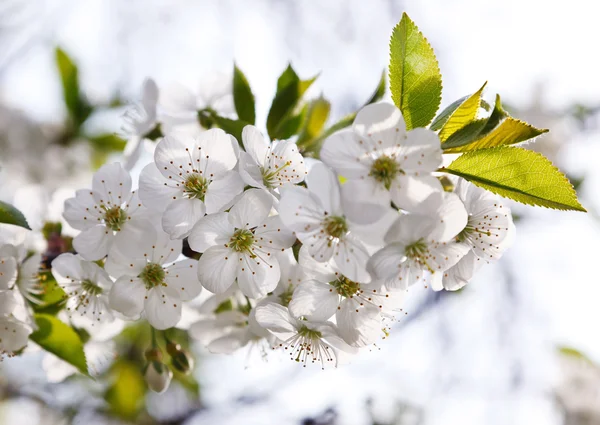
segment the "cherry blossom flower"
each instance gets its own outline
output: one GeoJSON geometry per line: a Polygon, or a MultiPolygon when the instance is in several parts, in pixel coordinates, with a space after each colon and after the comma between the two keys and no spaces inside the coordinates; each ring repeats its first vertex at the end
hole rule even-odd
{"type": "Polygon", "coordinates": [[[280,278],[279,262],[274,254],[292,246],[295,240],[294,236],[284,227],[279,216],[269,216],[273,202],[273,197],[261,189],[250,189],[245,192],[228,213],[213,214],[205,217],[196,224],[189,237],[190,248],[203,253],[199,261],[198,276],[204,287],[214,293],[224,293],[236,279],[240,290],[249,298],[259,298],[276,288],[280,278]]]}
{"type": "Polygon", "coordinates": [[[351,129],[346,129],[333,134],[324,143],[320,156],[323,161],[348,180],[342,187],[348,201],[348,216],[356,221],[373,222],[385,213],[391,202],[401,209],[412,211],[433,192],[442,190],[441,184],[431,173],[437,170],[442,162],[442,151],[437,133],[424,128],[417,128],[407,132],[404,120],[399,109],[389,103],[379,103],[366,106],[358,113],[351,129]],[[370,211],[368,215],[364,214],[365,210],[370,211]]]}
{"type": "Polygon", "coordinates": [[[190,300],[198,296],[202,288],[197,278],[197,261],[192,259],[177,260],[182,251],[182,241],[169,239],[168,235],[159,231],[154,242],[143,244],[141,254],[133,255],[126,251],[114,251],[108,257],[105,267],[111,276],[117,278],[109,294],[109,304],[111,308],[134,320],[143,312],[149,323],[156,329],[165,329],[175,326],[181,318],[182,302],[190,300]]]}
{"type": "Polygon", "coordinates": [[[218,128],[201,133],[196,139],[183,140],[177,137],[169,136],[161,140],[155,150],[155,163],[147,165],[143,170],[140,177],[140,197],[145,206],[162,214],[162,228],[174,239],[181,239],[187,236],[197,221],[207,213],[212,214],[230,207],[235,197],[243,191],[244,184],[237,172],[233,170],[237,162],[236,149],[237,141],[218,128]]]}
{"type": "Polygon", "coordinates": [[[295,186],[282,190],[282,195],[279,206],[279,211],[282,221],[290,230],[294,231],[297,238],[308,247],[308,252],[317,262],[326,262],[332,260],[342,273],[353,281],[369,282],[371,278],[366,269],[366,265],[369,255],[364,245],[355,235],[352,230],[353,225],[347,218],[341,202],[339,185],[336,174],[322,163],[316,163],[311,169],[306,179],[307,189],[295,186]]]}
{"type": "Polygon", "coordinates": [[[141,203],[136,192],[131,190],[132,182],[129,173],[118,163],[103,165],[94,175],[91,190],[86,189],[78,190],[75,197],[66,200],[63,216],[72,227],[82,231],[73,239],[73,245],[77,252],[86,260],[95,261],[104,258],[108,253],[113,245],[117,245],[125,251],[136,252],[139,241],[153,237],[155,232],[151,223],[152,215],[141,203]]]}
{"type": "Polygon", "coordinates": [[[242,137],[245,152],[240,153],[240,174],[245,183],[253,187],[266,189],[272,191],[285,185],[302,183],[307,173],[303,158],[294,142],[285,140],[268,142],[256,127],[249,125],[243,128],[242,137]]]}
{"type": "Polygon", "coordinates": [[[456,194],[450,193],[434,193],[423,203],[432,207],[423,209],[433,211],[432,215],[418,214],[406,214],[399,217],[386,234],[386,246],[374,254],[369,261],[369,268],[377,279],[381,280],[388,289],[406,289],[419,280],[429,282],[432,275],[436,279],[441,277],[442,273],[457,263],[470,249],[464,244],[457,243],[453,240],[465,226],[467,222],[467,214],[464,206],[456,194]]]}
{"type": "Polygon", "coordinates": [[[87,261],[76,255],[69,253],[63,253],[52,261],[52,272],[58,284],[64,291],[68,298],[66,308],[70,315],[77,313],[93,322],[112,321],[113,315],[108,303],[108,295],[113,283],[106,271],[93,262],[87,261]]]}
{"type": "Polygon", "coordinates": [[[358,351],[344,342],[335,325],[329,322],[301,320],[294,318],[289,312],[287,308],[275,303],[267,303],[256,307],[256,319],[259,324],[273,334],[279,341],[272,349],[282,348],[288,352],[291,360],[301,363],[305,368],[308,363],[319,363],[323,369],[328,365],[337,366],[340,354],[354,354],[358,351]]]}

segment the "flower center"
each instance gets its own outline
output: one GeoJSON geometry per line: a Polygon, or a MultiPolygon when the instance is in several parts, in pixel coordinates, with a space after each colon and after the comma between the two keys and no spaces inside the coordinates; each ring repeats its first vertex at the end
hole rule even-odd
{"type": "Polygon", "coordinates": [[[492,232],[490,231],[488,223],[475,220],[470,216],[467,224],[465,227],[455,238],[457,242],[463,242],[467,240],[470,236],[474,234],[483,235],[490,237],[492,236],[492,232]]]}
{"type": "Polygon", "coordinates": [[[419,239],[419,240],[405,247],[405,255],[410,259],[422,259],[427,252],[427,245],[423,239],[419,239]]]}
{"type": "Polygon", "coordinates": [[[104,215],[104,219],[106,226],[110,228],[114,231],[120,231],[121,227],[127,219],[127,213],[122,209],[118,206],[115,206],[106,210],[104,215]]]}
{"type": "Polygon", "coordinates": [[[298,331],[298,335],[307,339],[312,340],[318,340],[322,338],[322,333],[318,331],[311,329],[304,325],[302,325],[298,331]]]}
{"type": "Polygon", "coordinates": [[[90,295],[95,296],[99,295],[103,293],[103,289],[101,287],[89,280],[83,280],[81,284],[82,288],[86,293],[90,295]]]}
{"type": "Polygon", "coordinates": [[[340,238],[348,232],[348,226],[346,220],[343,216],[330,216],[325,218],[322,224],[325,230],[328,235],[334,238],[340,238]]]}
{"type": "Polygon", "coordinates": [[[229,242],[228,247],[237,252],[251,252],[251,249],[254,243],[254,235],[250,230],[246,229],[237,229],[232,236],[229,242]]]}
{"type": "Polygon", "coordinates": [[[402,170],[399,167],[397,162],[391,157],[386,155],[382,155],[374,161],[372,165],[370,170],[369,175],[374,178],[379,182],[383,183],[385,187],[389,190],[393,181],[399,173],[404,174],[402,170]]]}
{"type": "Polygon", "coordinates": [[[145,267],[139,276],[141,278],[147,289],[150,289],[160,285],[164,285],[165,272],[161,265],[154,263],[148,263],[145,267]]]}
{"type": "Polygon", "coordinates": [[[190,198],[194,199],[198,199],[204,202],[205,195],[209,185],[209,183],[207,179],[196,173],[193,173],[187,177],[184,186],[184,193],[190,198]]]}
{"type": "Polygon", "coordinates": [[[350,298],[354,296],[359,292],[360,288],[360,284],[352,281],[348,279],[344,276],[340,276],[337,280],[329,283],[335,287],[339,295],[344,296],[342,297],[350,298]]]}
{"type": "Polygon", "coordinates": [[[263,178],[263,183],[267,188],[272,189],[276,187],[277,178],[279,173],[291,165],[291,161],[287,161],[282,167],[275,166],[275,168],[264,167],[260,167],[261,174],[263,178]]]}

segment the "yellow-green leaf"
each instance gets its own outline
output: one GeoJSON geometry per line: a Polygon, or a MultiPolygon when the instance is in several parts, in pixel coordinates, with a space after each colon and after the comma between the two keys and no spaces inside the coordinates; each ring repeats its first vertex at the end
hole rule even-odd
{"type": "Polygon", "coordinates": [[[143,406],[144,397],[146,392],[146,386],[145,381],[139,366],[133,362],[121,359],[112,366],[110,372],[110,378],[112,383],[105,394],[105,399],[109,405],[112,413],[124,419],[131,420],[135,419],[143,406]]]}
{"type": "Polygon", "coordinates": [[[464,178],[474,184],[499,195],[526,204],[562,210],[569,210],[586,211],[579,202],[575,191],[572,185],[563,173],[558,170],[549,160],[539,153],[516,147],[503,146],[494,148],[471,151],[460,156],[447,167],[441,170],[464,178]]]}
{"type": "Polygon", "coordinates": [[[61,80],[63,91],[63,96],[65,104],[74,125],[78,128],[85,120],[91,114],[92,108],[82,96],[80,90],[78,74],[78,68],[64,50],[57,48],[55,52],[55,58],[61,80]]]}
{"type": "Polygon", "coordinates": [[[74,366],[83,374],[88,375],[87,364],[82,342],[75,330],[52,315],[44,314],[35,314],[34,318],[38,328],[35,332],[31,334],[30,339],[38,344],[45,350],[53,354],[74,366]]]}
{"type": "Polygon", "coordinates": [[[393,30],[390,42],[390,62],[389,66],[390,86],[394,103],[402,112],[408,130],[418,127],[426,127],[434,117],[440,105],[442,88],[442,81],[438,63],[432,48],[426,39],[411,19],[404,13],[400,21],[393,30]]]}
{"type": "Polygon", "coordinates": [[[233,81],[233,98],[236,111],[239,119],[254,125],[255,121],[255,100],[249,84],[243,72],[234,64],[233,81]]]}
{"type": "Polygon", "coordinates": [[[493,130],[484,136],[466,145],[454,148],[448,149],[444,152],[453,153],[464,152],[500,146],[516,144],[536,137],[547,132],[549,129],[540,129],[512,117],[507,117],[493,130]]]}
{"type": "Polygon", "coordinates": [[[22,227],[31,230],[24,215],[15,207],[7,203],[0,201],[0,223],[10,224],[22,227]]]}
{"type": "Polygon", "coordinates": [[[460,104],[457,108],[449,117],[439,132],[439,138],[443,143],[450,136],[465,126],[476,118],[481,102],[481,95],[487,83],[486,81],[478,91],[473,94],[460,104]]]}
{"type": "Polygon", "coordinates": [[[300,146],[314,139],[321,133],[330,113],[331,105],[329,101],[322,97],[320,97],[310,102],[308,109],[307,114],[303,128],[298,138],[297,143],[300,146]]]}

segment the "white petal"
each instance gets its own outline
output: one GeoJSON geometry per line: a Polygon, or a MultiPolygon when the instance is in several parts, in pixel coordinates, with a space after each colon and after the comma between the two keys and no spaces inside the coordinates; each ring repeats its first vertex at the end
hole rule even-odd
{"type": "Polygon", "coordinates": [[[311,256],[306,245],[303,245],[300,249],[298,259],[299,263],[304,269],[307,276],[320,282],[327,283],[336,279],[336,270],[333,269],[331,262],[318,262],[311,256]]]}
{"type": "Polygon", "coordinates": [[[191,259],[187,259],[175,263],[165,268],[165,282],[179,293],[179,298],[183,301],[187,301],[193,299],[200,294],[202,287],[198,279],[197,267],[198,261],[191,259]]]}
{"type": "Polygon", "coordinates": [[[336,321],[339,332],[345,342],[354,347],[362,347],[374,343],[383,333],[380,313],[379,308],[373,305],[367,304],[360,306],[359,303],[351,299],[345,299],[336,314],[336,321]]]}
{"type": "Polygon", "coordinates": [[[280,216],[271,216],[266,219],[263,224],[257,227],[254,233],[257,244],[263,248],[273,252],[277,251],[278,252],[293,245],[296,239],[292,232],[285,228],[281,220],[280,216]]]}
{"type": "Polygon", "coordinates": [[[78,253],[85,259],[91,261],[99,260],[105,257],[108,253],[114,238],[112,230],[103,225],[97,225],[89,229],[85,230],[75,237],[73,241],[73,246],[78,253]]]}
{"type": "Polygon", "coordinates": [[[402,143],[402,154],[398,158],[401,168],[405,173],[417,176],[421,176],[425,173],[436,171],[438,167],[442,164],[442,154],[441,143],[437,133],[425,128],[415,128],[407,133],[407,138],[402,143]]]}
{"type": "Polygon", "coordinates": [[[90,190],[85,189],[76,191],[76,197],[65,200],[63,216],[68,223],[74,228],[80,230],[84,230],[94,226],[103,218],[103,214],[96,204],[93,192],[90,190]]]}
{"type": "Polygon", "coordinates": [[[198,221],[190,233],[188,240],[190,247],[195,251],[202,253],[212,246],[225,244],[229,241],[235,230],[228,217],[228,213],[223,212],[205,216],[198,221]]]}
{"type": "Polygon", "coordinates": [[[305,239],[321,228],[321,222],[324,217],[324,211],[318,200],[307,190],[303,188],[294,186],[282,190],[282,194],[279,206],[279,212],[281,219],[286,227],[295,232],[298,238],[304,242],[305,239]]]}
{"type": "Polygon", "coordinates": [[[320,152],[320,157],[323,162],[334,169],[340,175],[350,179],[358,179],[366,177],[370,171],[362,159],[367,157],[368,153],[368,145],[365,143],[360,144],[360,138],[352,129],[346,129],[337,132],[326,139],[320,152]]]}
{"type": "Polygon", "coordinates": [[[405,245],[409,245],[420,240],[420,239],[429,240],[437,225],[435,218],[429,216],[414,214],[406,214],[398,217],[394,222],[385,236],[385,243],[399,242],[405,245]]]}
{"type": "Polygon", "coordinates": [[[399,175],[393,182],[390,188],[390,192],[391,198],[396,206],[406,211],[413,212],[432,212],[430,211],[423,211],[424,207],[422,204],[429,196],[437,192],[441,193],[443,190],[441,183],[437,178],[430,175],[426,175],[417,177],[406,175],[399,175]]]}
{"type": "Polygon", "coordinates": [[[139,196],[145,206],[156,211],[163,212],[169,203],[176,197],[182,193],[181,189],[175,186],[175,183],[168,181],[160,172],[155,164],[151,163],[146,166],[142,171],[139,178],[139,196]]]}
{"type": "Polygon", "coordinates": [[[267,156],[268,142],[259,130],[255,127],[251,125],[244,126],[242,133],[242,139],[245,151],[250,155],[255,163],[260,166],[264,166],[267,156]]]}
{"type": "Polygon", "coordinates": [[[133,219],[126,222],[114,236],[112,248],[108,251],[116,250],[117,252],[124,253],[129,257],[141,256],[149,246],[156,242],[157,234],[157,229],[149,220],[139,219],[133,219]]]}
{"type": "Polygon", "coordinates": [[[236,196],[243,192],[244,186],[243,181],[238,172],[232,170],[221,174],[219,178],[214,180],[209,185],[205,197],[205,201],[207,214],[210,214],[225,210],[230,207],[236,196]]]}
{"type": "Polygon", "coordinates": [[[363,108],[358,112],[353,125],[353,129],[360,138],[372,149],[375,147],[384,149],[385,148],[396,146],[403,143],[406,137],[406,129],[404,120],[402,114],[398,108],[391,104],[382,102],[368,105],[363,108]]]}
{"type": "Polygon", "coordinates": [[[260,188],[266,188],[263,182],[263,176],[259,166],[249,154],[245,152],[241,152],[239,162],[239,173],[244,183],[253,187],[260,188]]]}
{"type": "Polygon", "coordinates": [[[0,257],[0,289],[5,290],[10,289],[14,284],[17,278],[17,260],[13,257],[0,257]]]}
{"type": "Polygon", "coordinates": [[[184,180],[185,176],[194,169],[196,164],[189,165],[191,161],[190,151],[193,150],[193,145],[192,140],[182,140],[186,137],[179,135],[170,134],[158,142],[154,154],[154,159],[159,172],[173,185],[184,180]]]}
{"type": "Polygon", "coordinates": [[[10,315],[14,310],[17,305],[17,299],[15,296],[13,291],[7,290],[0,290],[0,316],[4,317],[10,315]]]}
{"type": "Polygon", "coordinates": [[[296,321],[290,315],[287,308],[275,303],[266,303],[266,304],[256,306],[255,311],[256,310],[255,316],[257,321],[261,326],[269,331],[279,339],[285,340],[293,336],[297,333],[296,326],[296,321]]]}
{"type": "Polygon", "coordinates": [[[309,191],[319,199],[321,205],[325,211],[334,216],[342,214],[340,191],[338,179],[335,173],[323,163],[315,163],[306,178],[306,183],[309,191]]]}
{"type": "Polygon", "coordinates": [[[143,83],[142,88],[142,103],[146,112],[149,113],[156,110],[156,105],[158,101],[159,95],[159,91],[156,82],[150,78],[146,78],[143,83]]]}
{"type": "Polygon", "coordinates": [[[131,191],[132,182],[130,174],[119,163],[105,164],[94,174],[92,185],[94,198],[97,204],[105,204],[109,206],[119,206],[125,202],[129,198],[131,191]]]}
{"type": "Polygon", "coordinates": [[[339,296],[334,287],[328,284],[315,281],[308,281],[300,284],[295,290],[293,294],[292,299],[288,307],[290,314],[297,318],[304,316],[307,320],[316,321],[325,321],[334,315],[339,304],[339,296]]]}
{"type": "Polygon", "coordinates": [[[200,199],[179,199],[171,202],[164,212],[162,219],[162,226],[164,231],[169,234],[172,239],[182,239],[189,235],[190,231],[200,218],[205,215],[205,205],[200,199]]]}
{"type": "Polygon", "coordinates": [[[444,193],[444,199],[436,213],[437,215],[437,221],[435,231],[429,236],[434,240],[442,242],[451,240],[453,238],[464,229],[467,224],[468,218],[467,212],[460,198],[455,193],[444,193]]]}
{"type": "Polygon", "coordinates": [[[209,352],[217,354],[230,354],[247,344],[250,340],[250,334],[248,329],[234,329],[229,333],[210,342],[207,346],[209,352]]]}
{"type": "Polygon", "coordinates": [[[32,330],[25,324],[11,318],[2,318],[0,321],[0,352],[12,353],[21,349],[27,344],[28,338],[32,330]]]}
{"type": "Polygon", "coordinates": [[[390,192],[384,187],[372,178],[367,178],[363,180],[349,180],[341,186],[342,200],[346,217],[351,221],[358,224],[373,224],[383,217],[389,210],[391,201],[390,192]]]}
{"type": "Polygon", "coordinates": [[[223,293],[232,285],[236,277],[239,260],[239,255],[229,249],[222,246],[213,246],[205,251],[198,262],[198,277],[203,287],[213,293],[223,293]]]}
{"type": "Polygon", "coordinates": [[[203,176],[211,179],[218,178],[228,171],[232,170],[235,166],[237,162],[237,157],[232,145],[229,137],[223,130],[216,128],[212,128],[200,134],[196,141],[196,148],[194,152],[194,158],[197,164],[197,168],[201,171],[203,176]]]}
{"type": "Polygon", "coordinates": [[[443,276],[442,282],[443,288],[450,291],[454,291],[462,288],[471,280],[475,273],[485,262],[479,258],[471,251],[457,263],[444,272],[443,276]]]}
{"type": "Polygon", "coordinates": [[[264,296],[275,289],[280,279],[280,271],[279,264],[276,258],[272,256],[267,259],[263,259],[259,257],[251,258],[249,255],[241,254],[242,261],[240,261],[237,270],[237,280],[239,288],[246,296],[256,299],[264,296]]]}
{"type": "Polygon", "coordinates": [[[115,282],[109,294],[109,304],[111,308],[121,313],[130,318],[134,318],[140,315],[144,307],[144,299],[146,295],[146,289],[141,279],[134,276],[120,276],[115,282]]]}
{"type": "Polygon", "coordinates": [[[271,195],[264,190],[256,189],[250,189],[245,192],[241,198],[231,209],[229,215],[230,222],[237,228],[252,228],[264,223],[272,207],[273,199],[271,195]]]}
{"type": "Polygon", "coordinates": [[[374,277],[382,281],[388,289],[406,289],[409,285],[413,284],[416,277],[412,275],[408,262],[404,253],[405,246],[400,243],[392,243],[377,252],[369,259],[367,268],[373,273],[374,277]]]}
{"type": "Polygon", "coordinates": [[[434,274],[441,274],[460,261],[470,250],[469,246],[463,243],[449,242],[445,243],[437,244],[429,249],[430,256],[427,260],[428,266],[432,269],[434,274]]]}
{"type": "Polygon", "coordinates": [[[299,152],[297,145],[292,141],[285,140],[273,142],[273,146],[266,163],[267,173],[272,176],[269,180],[273,186],[278,187],[291,184],[297,184],[303,181],[307,173],[303,157],[299,152]]]}
{"type": "Polygon", "coordinates": [[[158,286],[151,289],[147,292],[147,297],[144,303],[144,313],[149,323],[155,328],[159,330],[167,329],[175,326],[179,321],[181,317],[182,302],[174,288],[158,286]]]}
{"type": "Polygon", "coordinates": [[[65,281],[71,281],[72,278],[77,281],[81,281],[87,278],[82,267],[82,261],[80,257],[70,253],[63,253],[53,260],[51,264],[52,268],[52,273],[58,282],[65,281]]]}
{"type": "Polygon", "coordinates": [[[149,247],[152,253],[146,257],[143,254],[147,252],[143,251],[141,256],[143,256],[151,262],[162,265],[170,263],[176,260],[182,254],[183,240],[173,240],[169,238],[168,234],[158,230],[156,238],[149,247]]]}
{"type": "Polygon", "coordinates": [[[368,282],[372,279],[366,269],[366,265],[369,258],[369,254],[363,244],[351,234],[347,234],[337,245],[332,258],[334,263],[344,276],[355,282],[368,282]]]}

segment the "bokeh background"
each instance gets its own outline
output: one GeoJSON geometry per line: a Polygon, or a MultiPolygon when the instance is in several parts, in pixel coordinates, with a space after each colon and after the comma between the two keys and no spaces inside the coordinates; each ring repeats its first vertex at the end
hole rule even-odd
{"type": "MultiPolygon", "coordinates": [[[[513,206],[518,232],[514,247],[498,263],[483,269],[469,286],[458,294],[412,289],[404,316],[395,324],[389,338],[355,358],[351,364],[330,371],[303,369],[294,364],[241,352],[231,356],[212,355],[194,347],[200,357],[194,374],[200,388],[195,392],[176,382],[165,395],[147,394],[138,423],[200,425],[208,424],[419,425],[455,424],[468,425],[599,425],[600,419],[600,339],[598,335],[600,287],[597,272],[599,239],[600,135],[600,82],[596,41],[600,39],[597,6],[588,0],[555,1],[541,0],[404,0],[207,1],[161,0],[1,0],[0,5],[0,162],[0,199],[19,205],[34,227],[60,218],[61,200],[90,181],[90,161],[119,160],[121,156],[86,140],[66,145],[60,143],[66,114],[58,72],[53,58],[58,45],[78,64],[81,88],[90,102],[99,106],[84,127],[88,135],[119,131],[123,107],[113,107],[117,98],[127,103],[138,99],[143,79],[153,77],[160,87],[176,81],[195,90],[231,73],[234,62],[245,72],[257,100],[257,122],[264,122],[275,88],[276,79],[290,61],[303,79],[321,73],[309,96],[325,95],[332,103],[331,123],[360,106],[370,95],[387,64],[389,35],[405,10],[435,47],[444,79],[443,106],[487,83],[487,99],[499,92],[514,115],[551,131],[528,146],[541,151],[571,177],[589,214],[513,206]]],[[[128,423],[104,413],[95,382],[66,375],[60,362],[34,350],[0,364],[0,425],[128,423]]]]}

